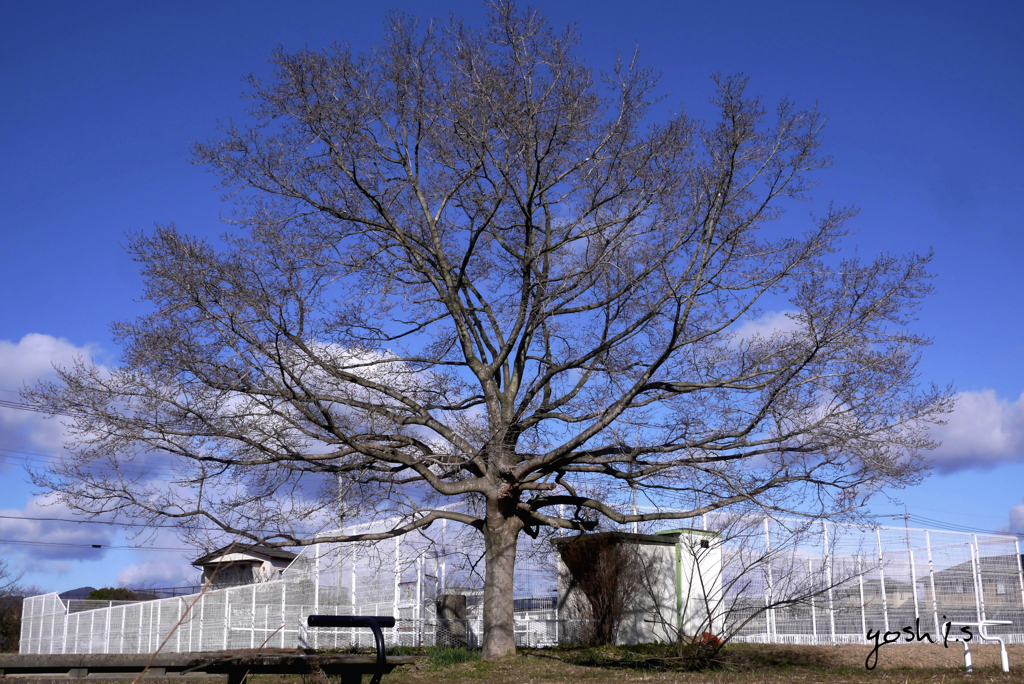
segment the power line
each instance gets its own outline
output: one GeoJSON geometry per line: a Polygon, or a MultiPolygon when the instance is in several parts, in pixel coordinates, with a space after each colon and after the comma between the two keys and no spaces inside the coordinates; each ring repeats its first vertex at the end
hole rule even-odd
{"type": "Polygon", "coordinates": [[[1007,535],[1024,536],[1020,533],[1005,531],[990,530],[971,526],[954,523],[947,523],[947,522],[921,516],[911,514],[911,518],[925,524],[937,526],[945,526],[947,530],[983,534],[988,534],[1007,535]]]}
{"type": "Polygon", "coordinates": [[[53,415],[61,415],[70,416],[70,414],[54,410],[37,407],[27,404],[1,399],[0,400],[0,407],[18,410],[30,411],[53,415]]]}
{"type": "Polygon", "coordinates": [[[908,517],[901,513],[896,514],[876,514],[871,517],[878,518],[897,518],[902,519],[906,516],[911,521],[915,522],[919,525],[940,531],[944,531],[991,535],[1003,535],[1024,537],[1024,533],[1008,531],[1002,531],[989,529],[945,521],[909,513],[908,517]]]}
{"type": "MultiPolygon", "coordinates": [[[[0,452],[38,457],[39,458],[22,458],[17,460],[26,462],[37,463],[44,466],[52,464],[54,460],[61,458],[63,455],[52,453],[27,451],[0,444],[0,452]]],[[[120,462],[119,467],[126,469],[137,469],[142,473],[157,472],[163,474],[175,475],[180,474],[170,466],[155,464],[151,465],[139,463],[125,462],[120,462]]]]}
{"type": "MultiPolygon", "coordinates": [[[[173,477],[181,474],[176,471],[166,466],[150,466],[142,464],[126,463],[118,463],[118,469],[130,475],[132,474],[145,475],[151,474],[159,476],[173,477]]],[[[53,460],[48,460],[40,458],[30,458],[22,457],[18,458],[11,456],[10,463],[20,464],[24,466],[35,465],[46,467],[54,464],[53,460]]],[[[23,453],[16,450],[8,449],[0,447],[0,453],[13,454],[23,453]]]]}
{"type": "Polygon", "coordinates": [[[97,520],[80,520],[64,518],[27,516],[0,515],[0,519],[55,522],[62,522],[80,524],[98,524],[114,526],[131,527],[156,528],[178,529],[179,525],[156,523],[151,524],[139,523],[130,523],[113,521],[97,520]]]}
{"type": "Polygon", "coordinates": [[[134,546],[130,545],[112,545],[64,542],[49,542],[22,540],[8,540],[0,539],[0,544],[76,548],[87,548],[105,550],[128,550],[149,551],[172,552],[195,552],[196,549],[187,548],[167,547],[134,546]]]}

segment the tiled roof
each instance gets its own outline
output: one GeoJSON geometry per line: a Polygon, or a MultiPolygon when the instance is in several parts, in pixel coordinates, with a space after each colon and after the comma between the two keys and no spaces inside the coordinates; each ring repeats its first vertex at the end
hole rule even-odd
{"type": "Polygon", "coordinates": [[[289,551],[279,548],[250,544],[234,544],[220,548],[193,561],[192,565],[199,565],[213,561],[214,559],[227,553],[244,553],[261,555],[268,558],[292,561],[297,555],[289,551]]]}

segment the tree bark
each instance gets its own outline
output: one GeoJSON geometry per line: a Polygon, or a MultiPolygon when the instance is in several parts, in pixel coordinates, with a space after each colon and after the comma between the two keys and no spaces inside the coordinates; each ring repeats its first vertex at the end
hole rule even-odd
{"type": "Polygon", "coordinates": [[[482,655],[485,660],[515,654],[513,583],[518,535],[522,527],[521,521],[514,514],[514,503],[510,512],[507,498],[489,498],[487,504],[485,535],[485,573],[483,619],[483,642],[482,655]]]}

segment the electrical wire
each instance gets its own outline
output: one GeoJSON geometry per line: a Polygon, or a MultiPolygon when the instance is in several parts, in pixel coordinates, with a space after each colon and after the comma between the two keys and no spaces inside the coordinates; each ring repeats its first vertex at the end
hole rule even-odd
{"type": "Polygon", "coordinates": [[[162,547],[119,545],[92,544],[86,543],[56,542],[49,542],[22,540],[10,540],[0,539],[0,544],[76,548],[88,548],[104,550],[128,550],[149,551],[172,552],[195,552],[196,549],[173,547],[162,547]]]}
{"type": "Polygon", "coordinates": [[[69,414],[53,410],[41,408],[22,403],[0,399],[0,407],[41,413],[53,415],[63,415],[68,416],[69,414]]]}
{"type": "MultiPolygon", "coordinates": [[[[1024,537],[1024,533],[989,529],[945,521],[915,514],[908,514],[909,521],[924,527],[941,531],[945,531],[992,535],[1003,535],[1024,537]]],[[[905,514],[875,514],[871,517],[882,518],[904,519],[905,514]]]]}
{"type": "MultiPolygon", "coordinates": [[[[61,455],[50,453],[43,453],[27,451],[0,444],[0,453],[23,455],[16,460],[25,464],[31,463],[46,466],[52,465],[61,455]]],[[[130,472],[134,470],[141,474],[146,474],[181,475],[176,470],[166,465],[123,462],[118,464],[120,468],[130,472]]]]}
{"type": "Polygon", "coordinates": [[[48,517],[4,515],[0,514],[0,519],[19,520],[49,522],[59,522],[79,524],[97,524],[124,527],[140,527],[148,529],[153,528],[178,529],[179,525],[156,523],[152,524],[144,523],[132,523],[101,520],[79,520],[66,518],[48,517]]]}

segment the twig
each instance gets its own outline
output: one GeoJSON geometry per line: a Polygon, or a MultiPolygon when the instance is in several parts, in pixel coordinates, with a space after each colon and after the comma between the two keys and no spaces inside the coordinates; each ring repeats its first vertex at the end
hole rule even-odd
{"type": "MultiPolygon", "coordinates": [[[[137,684],[152,666],[157,656],[169,640],[177,631],[180,626],[193,607],[207,592],[213,581],[219,571],[221,566],[217,565],[207,581],[191,603],[187,605],[185,610],[182,614],[177,622],[169,632],[165,638],[160,644],[140,673],[133,681],[132,684],[137,684]]],[[[232,542],[225,551],[225,554],[230,553],[233,549],[235,542],[232,542]]]]}
{"type": "MultiPolygon", "coordinates": [[[[286,626],[282,624],[270,634],[267,638],[255,651],[250,657],[254,658],[258,656],[263,647],[282,629],[286,626]]],[[[247,682],[249,674],[248,668],[241,679],[242,684],[247,682]]]]}

